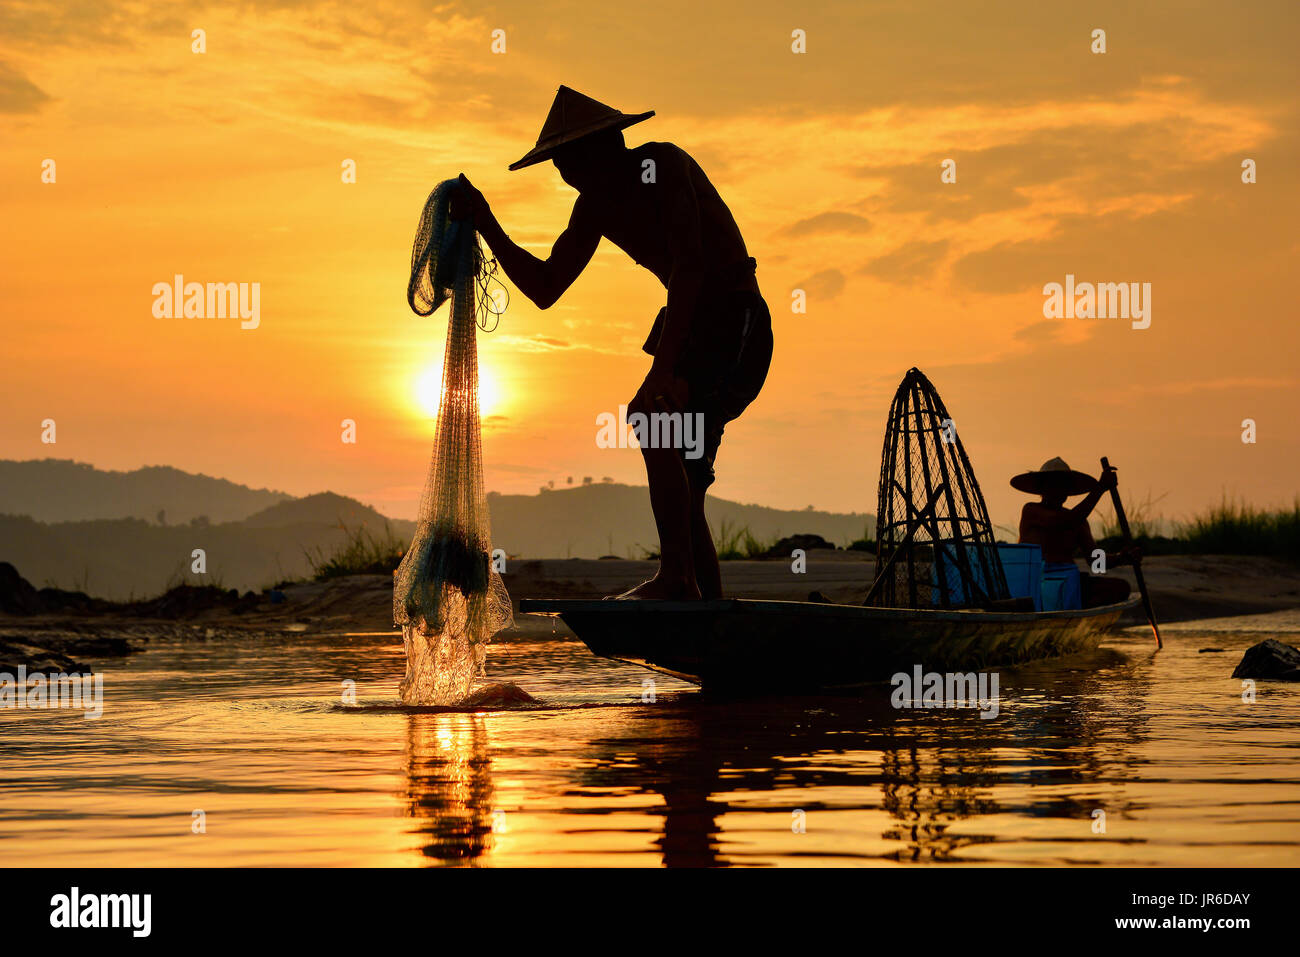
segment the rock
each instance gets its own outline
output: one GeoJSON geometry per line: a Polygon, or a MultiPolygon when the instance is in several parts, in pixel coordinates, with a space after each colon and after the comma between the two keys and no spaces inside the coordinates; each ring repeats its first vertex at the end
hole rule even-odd
{"type": "Polygon", "coordinates": [[[0,612],[16,615],[28,615],[37,613],[42,610],[40,599],[36,589],[19,574],[15,566],[7,562],[0,562],[0,612]]]}
{"type": "Polygon", "coordinates": [[[17,674],[19,666],[24,666],[29,674],[92,673],[93,669],[54,649],[40,646],[6,636],[0,636],[0,673],[11,675],[17,674]]]}
{"type": "Polygon", "coordinates": [[[816,549],[828,549],[833,550],[837,547],[817,534],[799,534],[782,538],[765,553],[767,557],[789,557],[792,551],[797,548],[806,551],[816,549]]]}
{"type": "Polygon", "coordinates": [[[1272,680],[1300,681],[1300,650],[1275,639],[1268,639],[1249,648],[1232,674],[1233,678],[1246,678],[1272,680]]]}
{"type": "Polygon", "coordinates": [[[174,587],[157,598],[136,602],[122,607],[134,616],[174,620],[195,617],[206,612],[219,611],[241,614],[256,607],[260,599],[251,592],[241,597],[236,589],[224,590],[215,586],[195,586],[186,584],[174,587]]]}
{"type": "Polygon", "coordinates": [[[513,704],[524,703],[535,703],[536,699],[514,683],[502,683],[485,686],[476,690],[460,703],[459,707],[467,708],[484,707],[496,707],[513,704]]]}
{"type": "Polygon", "coordinates": [[[93,598],[82,592],[49,587],[40,589],[38,595],[42,611],[49,612],[91,613],[104,610],[110,604],[102,600],[93,598]]]}
{"type": "Polygon", "coordinates": [[[124,657],[138,650],[129,643],[127,639],[121,637],[76,635],[68,637],[55,645],[63,652],[70,655],[90,657],[124,657]]]}
{"type": "Polygon", "coordinates": [[[123,637],[92,635],[40,630],[32,633],[22,632],[0,632],[0,671],[13,674],[19,665],[24,665],[30,673],[92,673],[93,669],[82,662],[82,658],[105,658],[125,656],[139,650],[123,637]]]}
{"type": "Polygon", "coordinates": [[[20,575],[12,564],[0,561],[0,612],[15,615],[32,615],[46,613],[96,613],[105,611],[112,607],[112,602],[94,598],[82,592],[50,587],[36,589],[20,575]]]}

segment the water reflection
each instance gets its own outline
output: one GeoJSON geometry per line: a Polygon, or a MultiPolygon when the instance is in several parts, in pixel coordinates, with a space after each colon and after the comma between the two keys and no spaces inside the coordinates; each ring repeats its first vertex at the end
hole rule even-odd
{"type": "Polygon", "coordinates": [[[417,821],[422,840],[421,854],[442,863],[471,863],[489,850],[492,842],[494,789],[487,731],[483,715],[422,713],[407,715],[405,766],[407,784],[405,798],[406,812],[417,821]]]}
{"type": "MultiPolygon", "coordinates": [[[[633,775],[644,783],[643,790],[663,796],[663,829],[654,842],[666,866],[712,866],[722,863],[717,838],[719,831],[718,818],[728,810],[726,802],[712,799],[720,789],[719,777],[723,761],[716,748],[719,743],[708,737],[709,729],[700,716],[710,710],[696,711],[691,701],[683,707],[683,712],[664,721],[632,750],[635,759],[633,775]]],[[[618,788],[625,786],[617,771],[628,766],[621,763],[602,764],[597,757],[596,772],[583,783],[618,788]],[[602,769],[613,774],[601,774],[602,769]]],[[[615,739],[611,744],[623,750],[628,742],[615,739]]],[[[597,742],[597,754],[607,742],[597,742]]]]}
{"type": "Polygon", "coordinates": [[[889,703],[888,685],[858,697],[728,700],[692,693],[634,710],[613,735],[591,741],[588,765],[576,775],[582,787],[610,794],[632,791],[662,797],[663,830],[656,842],[665,865],[707,866],[740,862],[724,848],[737,845],[720,821],[731,812],[758,809],[769,813],[757,827],[791,830],[792,812],[848,812],[852,821],[875,821],[885,811],[891,822],[874,835],[850,836],[833,852],[843,856],[937,862],[974,859],[968,849],[1006,838],[1004,834],[954,831],[954,825],[975,819],[993,822],[1006,815],[1069,819],[1080,840],[1093,839],[1092,812],[1127,815],[1135,806],[1114,789],[1141,761],[1136,751],[1146,739],[1143,703],[1150,681],[1121,654],[1104,650],[1066,670],[1002,672],[1002,715],[992,720],[981,719],[977,710],[895,710],[889,703]]]}
{"type": "Polygon", "coordinates": [[[107,668],[105,717],[97,722],[55,711],[0,711],[0,864],[306,866],[439,864],[527,866],[968,863],[1203,866],[1229,859],[1271,866],[1294,865],[1300,851],[1295,750],[1300,690],[1280,682],[1261,687],[1257,704],[1245,705],[1230,665],[1256,637],[1215,635],[1224,657],[1197,654],[1195,637],[1171,644],[1152,660],[1144,636],[1086,660],[1053,662],[1001,673],[1001,715],[988,722],[975,710],[894,710],[887,685],[862,697],[724,699],[664,682],[656,702],[642,701],[644,671],[600,660],[564,640],[521,642],[497,649],[495,667],[546,702],[545,706],[471,714],[408,711],[395,706],[401,652],[387,637],[158,643],[107,668]],[[339,681],[358,681],[363,706],[339,706],[339,681]],[[190,833],[190,811],[201,806],[212,826],[203,838],[190,833]],[[1107,813],[1107,833],[1094,833],[1092,813],[1107,813]],[[494,830],[500,807],[510,814],[509,828],[494,830]]]}

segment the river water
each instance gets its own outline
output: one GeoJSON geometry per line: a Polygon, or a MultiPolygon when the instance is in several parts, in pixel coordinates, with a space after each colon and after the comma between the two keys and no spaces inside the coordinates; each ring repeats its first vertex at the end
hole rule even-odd
{"type": "Polygon", "coordinates": [[[396,702],[403,669],[399,634],[316,635],[156,642],[130,658],[94,663],[104,672],[104,714],[96,721],[73,711],[0,711],[0,864],[9,865],[911,865],[1298,865],[1300,857],[1300,686],[1260,682],[1253,704],[1230,674],[1244,649],[1268,634],[1269,620],[1256,619],[1248,633],[1235,626],[1171,629],[1159,655],[1142,628],[1116,635],[1095,654],[1001,672],[999,715],[986,721],[974,710],[894,710],[888,685],[861,697],[717,699],[679,681],[594,657],[577,641],[545,634],[496,642],[487,660],[490,677],[519,683],[541,703],[473,714],[403,709],[396,702]],[[356,705],[344,703],[345,682],[355,682],[356,705]]]}

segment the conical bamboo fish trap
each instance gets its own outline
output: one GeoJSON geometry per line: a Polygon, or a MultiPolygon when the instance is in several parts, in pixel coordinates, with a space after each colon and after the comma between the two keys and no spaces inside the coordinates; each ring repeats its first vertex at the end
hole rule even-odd
{"type": "Polygon", "coordinates": [[[872,589],[870,603],[886,607],[931,608],[979,607],[1010,596],[984,499],[952,419],[933,385],[919,369],[911,368],[902,381],[891,404],[882,454],[877,517],[877,580],[872,589]]]}

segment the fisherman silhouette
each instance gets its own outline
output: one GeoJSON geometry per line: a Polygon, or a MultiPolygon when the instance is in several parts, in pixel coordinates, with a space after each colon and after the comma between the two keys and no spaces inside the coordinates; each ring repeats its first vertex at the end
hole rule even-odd
{"type": "MultiPolygon", "coordinates": [[[[1061,458],[1054,457],[1037,470],[1031,470],[1014,476],[1009,483],[1017,490],[1040,496],[1040,501],[1023,505],[1019,529],[1019,543],[1040,545],[1046,570],[1063,567],[1074,567],[1075,554],[1081,552],[1090,558],[1097,547],[1088,524],[1088,517],[1104,494],[1117,483],[1114,471],[1104,471],[1098,479],[1073,469],[1061,458]],[[1068,509],[1063,505],[1068,497],[1085,494],[1083,501],[1068,509]]],[[[1131,589],[1126,581],[1112,576],[1088,574],[1081,577],[1082,607],[1091,607],[1123,601],[1131,589]]],[[[1126,549],[1106,555],[1107,568],[1133,564],[1140,553],[1135,549],[1126,549]]]]}
{"type": "Polygon", "coordinates": [[[705,493],[715,478],[714,463],[725,425],[739,416],[758,394],[766,378],[772,351],[771,320],[755,277],[756,261],[750,257],[732,214],[698,164],[684,151],[671,143],[650,142],[628,149],[621,130],[655,115],[652,111],[629,116],[561,85],[534,148],[508,168],[515,170],[551,159],[564,181],[579,192],[567,226],[544,261],[510,241],[483,196],[462,173],[450,215],[470,219],[516,287],[542,310],[554,304],[589,263],[603,236],[660,279],[668,294],[642,349],[654,357],[651,369],[628,406],[629,414],[680,413],[703,416],[703,449],[641,447],[660,541],[660,565],[655,577],[616,597],[670,599],[719,598],[722,592],[718,560],[704,510],[705,493]]]}

